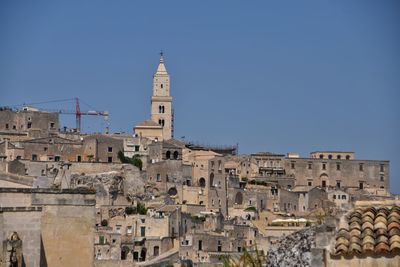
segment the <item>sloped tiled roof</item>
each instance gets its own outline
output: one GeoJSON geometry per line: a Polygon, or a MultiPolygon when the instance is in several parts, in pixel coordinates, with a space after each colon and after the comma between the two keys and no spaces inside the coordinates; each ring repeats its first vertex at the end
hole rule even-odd
{"type": "Polygon", "coordinates": [[[400,254],[400,206],[393,206],[391,207],[376,207],[358,208],[353,211],[347,216],[346,220],[339,225],[339,229],[336,234],[336,238],[334,252],[335,255],[343,255],[362,254],[366,253],[370,254],[391,253],[395,252],[400,254]]]}

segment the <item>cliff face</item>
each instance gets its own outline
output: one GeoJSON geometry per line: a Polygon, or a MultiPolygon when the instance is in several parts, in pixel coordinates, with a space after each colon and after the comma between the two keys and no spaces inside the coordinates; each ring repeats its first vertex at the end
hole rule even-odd
{"type": "Polygon", "coordinates": [[[287,267],[296,266],[311,266],[312,255],[311,254],[311,249],[315,247],[315,239],[318,226],[314,226],[309,228],[304,229],[282,238],[272,245],[270,249],[267,254],[267,260],[266,266],[274,267],[277,266],[283,266],[287,267]]]}

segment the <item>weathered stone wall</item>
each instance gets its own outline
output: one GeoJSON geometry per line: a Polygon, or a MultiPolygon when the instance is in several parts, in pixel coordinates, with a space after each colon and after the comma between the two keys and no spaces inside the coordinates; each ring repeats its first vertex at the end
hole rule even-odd
{"type": "Polygon", "coordinates": [[[22,188],[0,188],[0,201],[1,205],[0,216],[0,236],[2,241],[8,238],[13,231],[17,232],[22,241],[23,255],[26,266],[93,266],[94,245],[95,205],[95,192],[71,190],[57,190],[22,188]]]}
{"type": "MultiPolygon", "coordinates": [[[[16,232],[22,241],[22,246],[23,260],[27,266],[46,266],[40,264],[41,248],[41,209],[24,209],[20,207],[18,208],[0,208],[0,226],[1,224],[0,235],[1,241],[0,248],[3,244],[3,240],[9,239],[13,232],[16,232]]],[[[3,261],[7,261],[9,259],[3,259],[3,261]]],[[[0,250],[2,252],[4,248],[0,250]]]]}

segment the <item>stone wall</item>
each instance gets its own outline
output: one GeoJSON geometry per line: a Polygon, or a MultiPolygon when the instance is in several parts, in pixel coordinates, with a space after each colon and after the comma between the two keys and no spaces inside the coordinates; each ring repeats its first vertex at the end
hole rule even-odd
{"type": "MultiPolygon", "coordinates": [[[[42,189],[20,188],[0,188],[0,201],[1,205],[0,212],[0,239],[0,246],[3,246],[3,241],[10,237],[13,232],[17,232],[22,242],[22,249],[24,261],[27,266],[39,267],[54,266],[93,266],[94,244],[95,206],[95,196],[94,192],[83,190],[58,190],[42,189]]],[[[1,254],[4,263],[4,253],[1,254]]],[[[5,251],[1,247],[0,251],[5,251]]]]}

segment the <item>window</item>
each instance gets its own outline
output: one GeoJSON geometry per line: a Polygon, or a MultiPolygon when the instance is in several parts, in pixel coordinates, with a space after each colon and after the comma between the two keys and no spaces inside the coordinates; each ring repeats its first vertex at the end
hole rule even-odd
{"type": "Polygon", "coordinates": [[[30,129],[32,127],[32,123],[30,122],[27,123],[27,128],[30,129]]]}
{"type": "Polygon", "coordinates": [[[295,169],[295,163],[293,161],[291,164],[291,169],[295,169]]]}
{"type": "Polygon", "coordinates": [[[108,152],[113,152],[113,148],[112,147],[108,147],[108,152]]]}
{"type": "Polygon", "coordinates": [[[81,162],[81,156],[79,154],[77,157],[77,162],[81,162]]]}
{"type": "Polygon", "coordinates": [[[320,159],[323,159],[324,157],[323,153],[322,155],[321,153],[319,156],[320,159]]]}
{"type": "Polygon", "coordinates": [[[135,145],[135,150],[134,148],[135,152],[138,152],[140,148],[140,146],[139,145],[135,145]]]}
{"type": "Polygon", "coordinates": [[[336,187],[339,188],[341,187],[341,182],[339,181],[336,182],[336,187]]]}
{"type": "Polygon", "coordinates": [[[141,226],[140,229],[141,237],[145,237],[146,227],[145,226],[141,226]]]}
{"type": "Polygon", "coordinates": [[[308,181],[308,186],[312,186],[312,181],[308,181]]]}
{"type": "Polygon", "coordinates": [[[359,189],[363,189],[364,187],[364,186],[363,182],[359,182],[359,189]]]}
{"type": "Polygon", "coordinates": [[[37,155],[36,154],[32,154],[32,161],[36,161],[37,159],[37,155]]]}
{"type": "Polygon", "coordinates": [[[158,182],[162,181],[161,180],[161,176],[158,172],[156,178],[157,183],[158,182]]]}
{"type": "Polygon", "coordinates": [[[349,160],[350,159],[350,155],[346,155],[346,160],[349,160]]]}
{"type": "Polygon", "coordinates": [[[328,159],[332,159],[332,155],[328,155],[328,159]]]}
{"type": "Polygon", "coordinates": [[[341,168],[340,164],[336,164],[336,170],[340,170],[341,168]]]}
{"type": "Polygon", "coordinates": [[[322,183],[322,187],[325,188],[326,186],[326,181],[323,180],[322,183]]]}
{"type": "Polygon", "coordinates": [[[54,122],[50,122],[50,129],[54,129],[55,127],[55,123],[54,122]]]}
{"type": "Polygon", "coordinates": [[[120,234],[121,232],[121,225],[116,225],[116,232],[120,234]]]}
{"type": "Polygon", "coordinates": [[[112,163],[113,161],[113,157],[109,156],[111,157],[108,157],[107,161],[108,159],[108,163],[112,163]]]}
{"type": "Polygon", "coordinates": [[[337,155],[337,159],[341,159],[341,155],[337,155]]]}
{"type": "Polygon", "coordinates": [[[342,195],[342,200],[346,200],[346,195],[342,195]]]}
{"type": "Polygon", "coordinates": [[[382,163],[380,166],[380,172],[384,172],[384,165],[382,163]]]}
{"type": "Polygon", "coordinates": [[[334,199],[336,199],[336,195],[334,193],[333,198],[334,199]]]}
{"type": "Polygon", "coordinates": [[[322,170],[326,170],[326,164],[324,162],[322,165],[322,170]]]}
{"type": "Polygon", "coordinates": [[[218,240],[218,244],[217,251],[220,252],[222,251],[222,245],[220,240],[218,240]]]}
{"type": "Polygon", "coordinates": [[[160,87],[163,88],[163,84],[160,84],[160,87]]]}
{"type": "Polygon", "coordinates": [[[43,150],[46,151],[49,149],[46,147],[44,147],[43,150]]]}
{"type": "Polygon", "coordinates": [[[9,124],[7,122],[5,125],[6,130],[7,129],[9,129],[9,124]]]}
{"type": "Polygon", "coordinates": [[[133,227],[132,226],[128,226],[127,229],[127,234],[132,234],[133,230],[133,227]]]}
{"type": "Polygon", "coordinates": [[[359,171],[363,171],[364,169],[363,168],[363,164],[361,164],[363,163],[359,164],[359,171]]]}
{"type": "Polygon", "coordinates": [[[13,125],[13,130],[16,130],[16,125],[13,125]]]}
{"type": "Polygon", "coordinates": [[[202,240],[198,240],[198,250],[201,251],[202,249],[202,240]]]}
{"type": "Polygon", "coordinates": [[[105,244],[105,240],[104,236],[99,236],[99,244],[101,245],[105,244]]]}
{"type": "Polygon", "coordinates": [[[310,163],[308,163],[308,169],[312,169],[312,164],[310,163]]]}
{"type": "Polygon", "coordinates": [[[384,181],[384,176],[380,176],[380,181],[384,181]]]}

